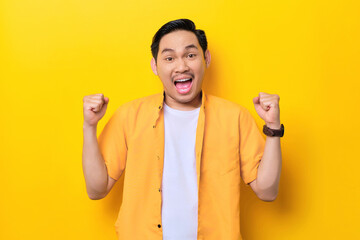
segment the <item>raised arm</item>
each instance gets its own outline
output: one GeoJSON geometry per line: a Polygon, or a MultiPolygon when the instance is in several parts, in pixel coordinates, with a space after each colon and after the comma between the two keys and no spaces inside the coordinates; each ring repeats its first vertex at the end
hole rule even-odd
{"type": "Polygon", "coordinates": [[[84,114],[83,133],[83,144],[82,163],[86,186],[87,193],[90,199],[95,200],[104,198],[109,192],[117,180],[111,178],[108,174],[107,168],[99,148],[99,145],[97,139],[97,123],[104,115],[106,111],[109,99],[102,94],[87,95],[83,99],[83,110],[84,114]]]}
{"type": "MultiPolygon", "coordinates": [[[[271,137],[267,136],[265,146],[264,153],[259,165],[256,179],[249,184],[253,190],[260,199],[264,201],[274,201],[278,194],[279,183],[282,164],[282,157],[281,152],[280,137],[271,137]]],[[[280,129],[280,123],[279,96],[275,94],[269,94],[260,92],[258,97],[255,97],[253,100],[255,108],[258,114],[265,122],[268,127],[272,129],[280,129]]]]}

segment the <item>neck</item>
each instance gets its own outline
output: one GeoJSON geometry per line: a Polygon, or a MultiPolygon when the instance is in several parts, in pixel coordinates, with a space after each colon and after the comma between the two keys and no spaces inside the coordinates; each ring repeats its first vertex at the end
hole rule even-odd
{"type": "Polygon", "coordinates": [[[182,103],[183,102],[179,102],[174,99],[166,94],[165,95],[165,103],[170,107],[174,109],[185,111],[188,111],[193,110],[200,107],[202,102],[202,97],[201,90],[198,95],[195,98],[188,102],[182,103]]]}

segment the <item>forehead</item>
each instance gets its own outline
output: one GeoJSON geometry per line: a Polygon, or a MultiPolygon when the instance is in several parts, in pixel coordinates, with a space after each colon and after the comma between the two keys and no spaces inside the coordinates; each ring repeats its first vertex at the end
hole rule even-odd
{"type": "Polygon", "coordinates": [[[165,48],[176,49],[180,50],[185,48],[187,46],[192,44],[198,47],[199,49],[199,43],[197,38],[195,34],[192,32],[184,30],[178,30],[173,32],[172,32],[165,35],[161,38],[159,45],[159,52],[165,48]]]}

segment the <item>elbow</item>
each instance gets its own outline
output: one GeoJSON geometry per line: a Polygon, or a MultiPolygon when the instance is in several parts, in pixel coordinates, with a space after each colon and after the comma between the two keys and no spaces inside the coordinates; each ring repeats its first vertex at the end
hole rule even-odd
{"type": "Polygon", "coordinates": [[[102,199],[107,195],[105,194],[98,194],[88,193],[88,195],[89,199],[94,200],[98,200],[102,199]]]}
{"type": "Polygon", "coordinates": [[[275,201],[278,195],[278,192],[269,192],[267,193],[260,193],[257,195],[260,200],[267,202],[271,202],[275,201]]]}
{"type": "Polygon", "coordinates": [[[91,200],[99,200],[104,198],[104,197],[96,195],[88,195],[91,200]]]}
{"type": "Polygon", "coordinates": [[[259,197],[262,201],[268,202],[272,202],[276,200],[277,196],[278,195],[272,195],[274,196],[269,196],[263,197],[265,196],[259,197]]]}

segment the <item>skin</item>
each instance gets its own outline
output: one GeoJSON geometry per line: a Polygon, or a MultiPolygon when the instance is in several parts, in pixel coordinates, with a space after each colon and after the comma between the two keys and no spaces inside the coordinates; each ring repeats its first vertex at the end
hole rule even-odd
{"type": "MultiPolygon", "coordinates": [[[[163,85],[165,93],[165,103],[169,106],[176,109],[186,111],[195,109],[201,105],[201,98],[200,94],[206,69],[209,67],[211,57],[208,49],[204,54],[194,33],[188,31],[180,30],[165,35],[161,40],[159,44],[159,51],[156,62],[154,58],[151,59],[151,66],[152,70],[160,79],[163,85]],[[174,84],[174,79],[192,77],[193,85],[189,92],[185,94],[178,93],[174,84]]],[[[96,200],[104,198],[110,191],[117,181],[109,176],[98,146],[96,130],[98,121],[103,117],[106,111],[109,99],[102,94],[94,94],[83,97],[84,122],[83,127],[84,136],[83,155],[83,168],[86,184],[87,191],[90,199],[96,200]]],[[[281,156],[280,137],[267,137],[263,156],[260,162],[256,179],[250,183],[251,188],[260,199],[264,201],[272,201],[276,199],[278,192],[282,160],[281,156]]],[[[279,96],[275,94],[271,94],[260,92],[258,96],[253,98],[254,107],[260,118],[262,118],[267,126],[273,129],[280,129],[280,123],[279,96]]]]}
{"type": "MultiPolygon", "coordinates": [[[[282,162],[281,148],[280,141],[280,137],[271,137],[267,136],[263,155],[258,168],[257,178],[249,184],[259,198],[264,201],[274,201],[278,194],[278,193],[282,162]]],[[[274,129],[280,129],[280,114],[279,103],[280,97],[275,94],[271,94],[260,92],[258,96],[253,98],[254,107],[259,117],[263,119],[268,127],[274,129]]]]}
{"type": "Polygon", "coordinates": [[[94,94],[83,97],[83,113],[84,117],[83,128],[83,142],[82,163],[86,186],[87,193],[90,199],[95,200],[101,199],[107,195],[115,184],[116,180],[109,177],[106,166],[98,145],[97,136],[97,126],[98,122],[105,114],[110,99],[101,94],[94,94]]]}
{"type": "Polygon", "coordinates": [[[165,103],[172,108],[180,110],[193,110],[201,105],[201,99],[200,92],[201,92],[205,69],[209,67],[211,58],[209,50],[206,50],[205,54],[204,54],[195,34],[189,31],[179,30],[165,35],[161,38],[159,45],[159,50],[156,62],[154,58],[151,59],[151,66],[152,70],[160,79],[163,85],[165,93],[165,103]],[[191,90],[185,94],[178,93],[174,84],[174,79],[181,78],[187,78],[191,76],[193,84],[191,90]]]}

